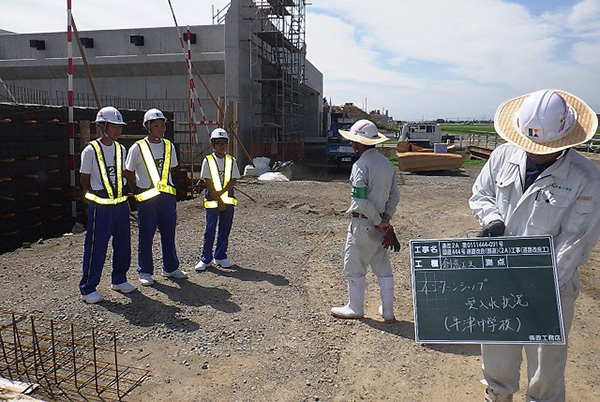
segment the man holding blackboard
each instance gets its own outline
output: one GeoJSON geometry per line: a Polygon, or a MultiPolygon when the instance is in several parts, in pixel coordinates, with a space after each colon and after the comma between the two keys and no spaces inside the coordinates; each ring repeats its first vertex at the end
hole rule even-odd
{"type": "Polygon", "coordinates": [[[393,309],[394,287],[394,277],[387,249],[390,245],[398,252],[399,245],[389,222],[395,213],[400,196],[394,167],[389,160],[375,149],[375,145],[386,141],[387,137],[379,132],[375,124],[367,120],[358,120],[349,131],[340,131],[341,135],[351,142],[352,147],[359,157],[352,167],[350,181],[352,186],[350,208],[345,212],[353,216],[348,229],[344,260],[344,272],[347,276],[348,302],[345,306],[332,308],[331,313],[334,317],[355,319],[364,317],[365,277],[369,264],[378,279],[382,302],[379,312],[385,322],[395,322],[393,309]]]}
{"type": "MultiPolygon", "coordinates": [[[[542,90],[510,99],[499,106],[494,121],[496,132],[508,142],[495,149],[474,184],[470,207],[482,226],[480,237],[545,235],[553,236],[565,334],[569,331],[574,315],[574,304],[579,292],[579,278],[578,267],[586,261],[589,253],[600,237],[600,173],[594,164],[571,147],[590,140],[596,132],[598,122],[595,112],[584,102],[572,94],[557,90],[542,90]]],[[[513,401],[512,395],[519,389],[519,375],[523,348],[527,354],[528,376],[527,401],[565,401],[564,373],[567,357],[567,345],[537,344],[524,345],[504,344],[486,345],[482,346],[484,381],[487,385],[485,401],[513,401]]]]}

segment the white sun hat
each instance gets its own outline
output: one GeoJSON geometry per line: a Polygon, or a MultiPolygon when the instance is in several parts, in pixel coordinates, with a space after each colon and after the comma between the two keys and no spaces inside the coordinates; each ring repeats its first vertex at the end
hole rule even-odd
{"type": "Polygon", "coordinates": [[[386,136],[378,132],[376,125],[371,121],[362,119],[364,120],[359,120],[352,125],[350,131],[338,130],[342,136],[350,141],[360,143],[364,145],[373,145],[389,140],[386,136]]]}
{"type": "Polygon", "coordinates": [[[567,92],[558,90],[542,90],[510,99],[501,104],[497,110],[494,120],[494,126],[498,134],[507,141],[530,153],[537,154],[550,154],[584,143],[593,137],[599,124],[595,113],[587,104],[577,97],[567,92]]]}

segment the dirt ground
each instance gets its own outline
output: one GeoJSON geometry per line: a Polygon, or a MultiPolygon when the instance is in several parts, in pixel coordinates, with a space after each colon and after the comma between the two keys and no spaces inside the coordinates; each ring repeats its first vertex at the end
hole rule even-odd
{"type": "MultiPolygon", "coordinates": [[[[401,202],[393,223],[404,248],[391,256],[395,275],[396,323],[384,323],[376,313],[380,302],[376,277],[368,273],[365,320],[342,320],[331,317],[329,308],[346,303],[346,286],[341,270],[348,217],[345,213],[351,191],[345,173],[329,175],[322,170],[310,172],[314,180],[307,180],[303,170],[296,166],[292,182],[261,182],[241,179],[237,187],[257,202],[240,193],[228,252],[235,267],[197,273],[193,268],[198,259],[204,226],[204,212],[200,198],[178,203],[177,245],[182,268],[190,273],[189,280],[169,280],[155,274],[156,284],[126,295],[110,290],[110,264],[106,264],[99,290],[106,300],[94,306],[80,302],[77,286],[80,278],[84,233],[47,240],[28,248],[0,255],[0,308],[119,331],[122,363],[150,369],[151,376],[124,398],[131,401],[432,401],[483,401],[479,345],[451,345],[417,344],[415,340],[408,244],[409,239],[464,237],[478,226],[467,205],[470,189],[480,167],[472,167],[444,174],[404,174],[400,176],[401,202]]],[[[595,248],[588,263],[582,267],[582,288],[571,333],[569,361],[566,372],[567,401],[596,401],[600,390],[600,315],[597,310],[600,297],[600,248],[595,248]]],[[[133,254],[129,280],[138,287],[136,271],[137,226],[132,227],[133,254]]],[[[155,263],[160,269],[160,246],[155,246],[155,263]]],[[[525,400],[521,390],[514,400],[525,400]]]]}

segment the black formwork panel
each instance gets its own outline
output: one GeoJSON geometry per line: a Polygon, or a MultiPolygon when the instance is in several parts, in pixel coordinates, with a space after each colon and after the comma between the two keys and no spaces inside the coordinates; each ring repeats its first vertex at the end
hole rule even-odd
{"type": "MultiPolygon", "coordinates": [[[[70,181],[68,108],[37,105],[15,105],[0,102],[0,253],[20,247],[23,243],[60,235],[71,230],[73,223],[71,208],[71,191],[75,192],[74,196],[77,204],[77,220],[85,224],[87,205],[81,202],[81,192],[79,188],[79,179],[80,153],[85,144],[80,134],[84,121],[90,122],[90,140],[97,138],[94,122],[98,109],[86,108],[74,108],[74,152],[75,188],[72,189],[70,181]]],[[[144,111],[128,110],[120,110],[127,125],[123,129],[123,136],[119,141],[128,149],[135,141],[144,137],[146,133],[142,125],[144,111]]],[[[173,112],[163,111],[168,120],[165,137],[173,141],[173,112]]]]}
{"type": "MultiPolygon", "coordinates": [[[[20,247],[24,243],[62,234],[70,230],[72,224],[70,196],[69,141],[67,118],[67,108],[32,105],[20,105],[0,104],[0,174],[0,253],[20,247]]],[[[94,120],[96,111],[92,110],[79,110],[78,115],[83,120],[94,120]]]]}

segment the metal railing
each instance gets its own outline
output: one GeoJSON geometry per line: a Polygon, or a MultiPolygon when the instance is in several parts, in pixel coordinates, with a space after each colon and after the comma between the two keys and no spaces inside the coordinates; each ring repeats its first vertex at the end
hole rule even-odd
{"type": "Polygon", "coordinates": [[[505,142],[504,140],[500,139],[496,132],[480,131],[476,130],[472,130],[469,135],[469,146],[476,146],[491,149],[495,149],[499,145],[505,142]]]}

